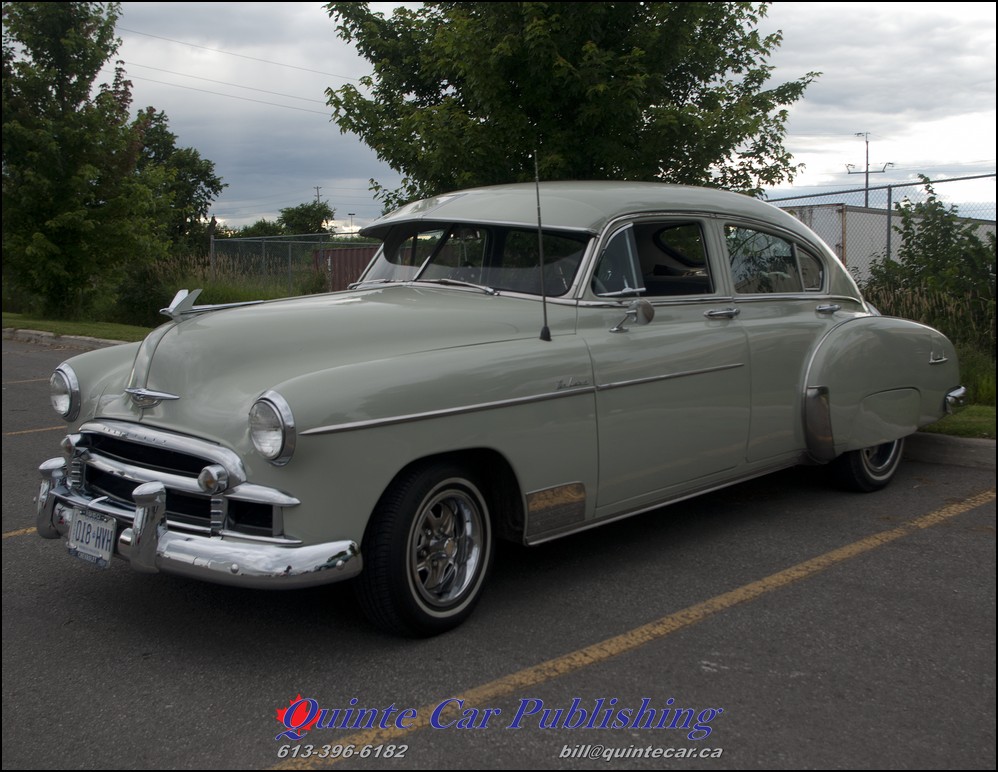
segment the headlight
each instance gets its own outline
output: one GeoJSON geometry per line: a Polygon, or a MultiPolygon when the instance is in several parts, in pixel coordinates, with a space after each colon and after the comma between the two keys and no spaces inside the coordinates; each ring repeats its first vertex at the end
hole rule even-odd
{"type": "Polygon", "coordinates": [[[50,398],[53,409],[69,422],[76,419],[80,411],[81,399],[79,383],[75,373],[71,367],[64,363],[55,370],[50,379],[50,398]]]}
{"type": "Polygon", "coordinates": [[[252,405],[249,415],[249,423],[251,439],[257,451],[265,458],[275,465],[283,465],[289,461],[294,451],[296,435],[293,415],[288,404],[280,394],[269,390],[252,405]]]}

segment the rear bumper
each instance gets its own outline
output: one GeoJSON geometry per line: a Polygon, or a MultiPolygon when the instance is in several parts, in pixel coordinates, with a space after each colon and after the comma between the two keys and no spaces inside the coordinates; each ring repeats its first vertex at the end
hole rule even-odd
{"type": "Polygon", "coordinates": [[[228,533],[206,536],[169,530],[166,515],[166,489],[162,482],[146,482],[134,490],[135,509],[128,509],[101,498],[91,498],[66,486],[66,460],[54,457],[39,468],[42,479],[37,500],[36,526],[40,536],[50,539],[66,537],[70,531],[74,512],[94,511],[114,517],[117,524],[113,553],[129,562],[135,570],[147,573],[164,572],[217,583],[262,588],[291,588],[325,584],[348,579],[360,573],[362,562],[358,545],[349,539],[305,546],[293,539],[275,539],[228,533]]]}
{"type": "Polygon", "coordinates": [[[947,414],[952,414],[957,412],[966,406],[967,394],[967,389],[963,385],[948,392],[945,399],[945,407],[947,414]]]}

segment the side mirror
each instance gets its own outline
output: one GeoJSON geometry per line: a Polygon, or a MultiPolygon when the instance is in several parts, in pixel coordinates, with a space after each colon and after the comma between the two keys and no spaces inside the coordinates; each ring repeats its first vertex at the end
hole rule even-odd
{"type": "Polygon", "coordinates": [[[610,332],[615,333],[627,332],[628,328],[623,326],[629,321],[638,326],[642,326],[646,325],[652,321],[655,315],[654,307],[647,300],[639,299],[634,301],[628,306],[625,317],[615,326],[609,329],[610,332]]]}

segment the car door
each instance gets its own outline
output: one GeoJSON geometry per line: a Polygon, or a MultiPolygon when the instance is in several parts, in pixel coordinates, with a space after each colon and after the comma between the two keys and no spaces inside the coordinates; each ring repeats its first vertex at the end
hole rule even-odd
{"type": "Polygon", "coordinates": [[[850,316],[864,311],[855,298],[832,297],[827,291],[826,257],[815,245],[808,245],[792,234],[732,219],[722,223],[723,236],[739,323],[747,336],[751,363],[752,414],[746,460],[750,464],[780,463],[798,458],[806,444],[803,432],[803,399],[805,371],[814,347],[829,329],[850,316]]]}
{"type": "Polygon", "coordinates": [[[708,220],[689,218],[645,218],[626,223],[605,237],[579,313],[580,332],[586,336],[594,365],[599,447],[599,480],[596,517],[635,509],[713,485],[734,475],[744,460],[750,417],[750,374],[747,339],[730,298],[724,295],[715,275],[720,267],[708,257],[708,220]],[[629,305],[639,298],[650,303],[655,315],[646,325],[625,319],[629,305]]]}

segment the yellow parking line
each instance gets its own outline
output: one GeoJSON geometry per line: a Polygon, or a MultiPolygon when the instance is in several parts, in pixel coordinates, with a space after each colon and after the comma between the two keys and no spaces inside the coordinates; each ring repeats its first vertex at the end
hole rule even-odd
{"type": "Polygon", "coordinates": [[[30,434],[35,433],[59,430],[66,431],[67,427],[64,425],[59,426],[55,426],[33,429],[8,432],[3,433],[4,437],[30,434]]]}
{"type": "MultiPolygon", "coordinates": [[[[877,533],[732,590],[614,637],[562,656],[519,671],[466,691],[459,697],[470,707],[486,704],[496,699],[602,662],[697,623],[715,614],[811,576],[835,565],[993,501],[997,495],[994,488],[945,507],[889,530],[877,533]]],[[[372,729],[335,740],[335,745],[379,745],[404,737],[410,733],[428,727],[431,714],[441,701],[437,701],[419,709],[410,729],[372,729]]],[[[330,766],[341,759],[289,759],[276,765],[275,769],[308,769],[330,766]]]]}
{"type": "Polygon", "coordinates": [[[42,382],[46,382],[50,381],[50,377],[43,378],[37,378],[31,379],[17,380],[2,382],[3,386],[9,385],[31,383],[42,382]]]}
{"type": "Polygon", "coordinates": [[[32,534],[36,534],[37,532],[35,527],[31,527],[3,533],[1,538],[6,539],[19,536],[32,534]]]}

